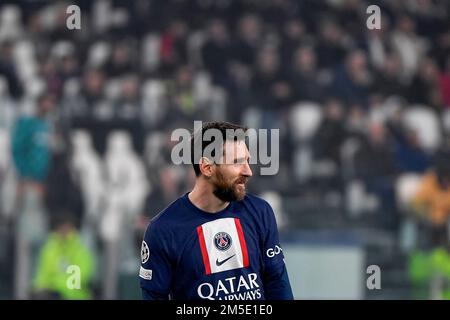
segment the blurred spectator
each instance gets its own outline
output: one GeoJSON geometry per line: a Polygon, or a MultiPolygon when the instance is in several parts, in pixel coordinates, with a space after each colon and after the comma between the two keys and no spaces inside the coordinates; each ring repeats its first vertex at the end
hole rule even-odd
{"type": "Polygon", "coordinates": [[[93,69],[89,69],[84,72],[82,80],[82,84],[80,92],[74,95],[67,95],[64,99],[63,107],[65,116],[69,119],[73,127],[85,127],[93,118],[95,107],[104,99],[103,90],[105,80],[104,77],[104,73],[99,70],[93,69]]]}
{"type": "Polygon", "coordinates": [[[405,96],[406,92],[406,87],[403,83],[401,77],[401,61],[399,55],[394,52],[386,53],[386,57],[383,62],[380,66],[380,68],[376,70],[374,79],[373,88],[376,92],[381,94],[386,97],[392,95],[405,96]]]}
{"type": "Polygon", "coordinates": [[[193,71],[191,67],[187,65],[183,65],[177,69],[174,80],[168,83],[168,95],[172,102],[171,106],[175,109],[169,115],[169,122],[175,122],[181,119],[188,119],[195,117],[197,110],[199,107],[195,102],[193,87],[193,71]]]}
{"type": "Polygon", "coordinates": [[[428,58],[424,58],[420,63],[419,67],[418,72],[413,79],[408,91],[408,98],[411,103],[416,103],[421,104],[432,107],[437,110],[440,110],[442,105],[441,96],[439,89],[439,76],[438,69],[436,63],[432,59],[428,58]]]}
{"type": "Polygon", "coordinates": [[[388,140],[386,129],[382,123],[372,123],[370,125],[367,139],[363,143],[359,151],[357,152],[356,157],[357,171],[359,176],[368,181],[372,181],[372,179],[379,177],[384,177],[392,175],[395,172],[392,154],[388,140]]]}
{"type": "Polygon", "coordinates": [[[40,63],[40,75],[44,80],[46,84],[47,92],[52,94],[56,96],[59,96],[61,92],[62,86],[61,78],[59,76],[56,69],[55,62],[51,59],[48,58],[40,63]]]}
{"type": "Polygon", "coordinates": [[[265,128],[275,128],[278,120],[282,111],[281,108],[286,108],[293,100],[293,96],[292,89],[287,76],[280,68],[279,54],[276,48],[267,47],[258,52],[254,74],[251,85],[255,104],[264,110],[262,126],[265,128]]]}
{"type": "MultiPolygon", "coordinates": [[[[385,15],[381,15],[381,28],[377,29],[367,30],[366,41],[366,45],[370,61],[374,68],[379,70],[390,60],[388,56],[390,54],[392,54],[393,49],[389,37],[391,29],[390,21],[385,15]]],[[[401,69],[401,62],[400,58],[397,53],[399,65],[401,69]]],[[[400,78],[400,74],[396,75],[400,78]]]]}
{"type": "Polygon", "coordinates": [[[71,55],[65,55],[61,58],[60,63],[59,72],[59,76],[61,79],[62,83],[64,83],[68,80],[73,78],[77,78],[80,76],[79,63],[75,56],[71,55]]]}
{"type": "Polygon", "coordinates": [[[364,183],[369,193],[373,193],[378,196],[382,210],[386,213],[392,213],[395,207],[395,196],[393,187],[393,183],[396,173],[393,155],[387,132],[385,126],[381,123],[370,123],[368,138],[362,141],[362,145],[355,155],[355,166],[356,176],[364,181],[364,183]]]}
{"type": "Polygon", "coordinates": [[[440,92],[442,103],[444,108],[450,108],[450,55],[446,63],[446,67],[444,71],[440,73],[439,78],[439,84],[440,92]]]}
{"type": "Polygon", "coordinates": [[[325,164],[329,169],[325,171],[329,173],[321,178],[323,184],[326,185],[327,189],[342,190],[342,182],[341,178],[342,170],[342,162],[341,160],[342,146],[347,138],[348,134],[343,122],[344,112],[342,104],[338,99],[330,98],[325,105],[325,113],[319,126],[315,137],[312,142],[314,158],[319,163],[325,164]]]}
{"type": "Polygon", "coordinates": [[[368,120],[361,105],[357,104],[352,104],[349,109],[348,114],[348,118],[346,122],[346,127],[348,132],[350,136],[357,138],[358,140],[365,139],[368,124],[368,120]]]}
{"type": "Polygon", "coordinates": [[[80,229],[84,214],[84,204],[82,198],[80,187],[73,177],[71,169],[69,165],[67,153],[62,150],[53,154],[53,160],[46,181],[46,185],[45,202],[46,208],[49,213],[50,220],[59,218],[54,216],[55,214],[59,214],[65,210],[72,212],[73,218],[73,223],[76,228],[80,229]]]}
{"type": "Polygon", "coordinates": [[[423,173],[431,165],[431,161],[430,157],[424,149],[416,131],[403,128],[397,124],[388,123],[388,127],[394,139],[394,150],[396,165],[400,172],[414,172],[423,173]]]}
{"type": "Polygon", "coordinates": [[[450,256],[447,245],[440,245],[435,248],[428,250],[417,250],[410,255],[408,263],[408,271],[412,286],[412,297],[415,299],[419,299],[450,300],[450,293],[448,286],[450,279],[450,256]]]}
{"type": "Polygon", "coordinates": [[[415,32],[416,27],[413,18],[407,15],[401,15],[397,20],[392,35],[392,42],[395,49],[401,57],[402,65],[402,77],[407,81],[409,81],[416,71],[419,65],[419,62],[425,51],[426,47],[426,43],[415,32]]]}
{"type": "Polygon", "coordinates": [[[343,61],[346,54],[346,50],[344,42],[344,33],[338,24],[329,18],[325,19],[319,24],[320,28],[320,34],[318,38],[319,42],[317,48],[318,55],[319,67],[329,68],[333,68],[343,61]]]}
{"type": "Polygon", "coordinates": [[[425,219],[431,222],[433,225],[445,227],[446,224],[450,215],[450,153],[447,151],[441,151],[436,157],[434,168],[434,170],[429,171],[423,178],[418,190],[413,200],[413,206],[416,212],[425,219]]]}
{"type": "Polygon", "coordinates": [[[117,100],[114,104],[115,115],[113,124],[115,129],[125,129],[131,134],[134,146],[134,147],[140,154],[143,150],[144,146],[144,139],[142,114],[143,112],[141,98],[139,92],[139,78],[134,74],[128,74],[122,78],[120,90],[120,94],[117,100]]]}
{"type": "Polygon", "coordinates": [[[223,20],[219,19],[212,19],[208,26],[208,39],[202,49],[202,53],[203,63],[206,69],[211,73],[214,83],[224,86],[227,85],[228,66],[231,55],[230,40],[226,26],[223,20]]]}
{"type": "Polygon", "coordinates": [[[324,87],[319,79],[319,72],[317,68],[316,54],[313,47],[299,47],[294,54],[292,76],[291,82],[295,93],[295,98],[300,101],[302,100],[313,101],[322,101],[324,91],[324,87]]]}
{"type": "Polygon", "coordinates": [[[331,98],[326,102],[325,109],[325,115],[317,131],[317,134],[313,143],[315,151],[314,151],[316,159],[325,159],[332,160],[335,165],[339,167],[341,160],[341,147],[347,136],[347,133],[343,122],[344,112],[342,104],[338,99],[331,98]]]}
{"type": "Polygon", "coordinates": [[[410,172],[417,172],[422,173],[430,167],[431,161],[430,157],[424,150],[419,139],[417,132],[410,130],[403,134],[397,135],[396,146],[396,156],[397,164],[400,170],[410,172]]]}
{"type": "Polygon", "coordinates": [[[118,77],[133,71],[133,61],[136,61],[132,54],[132,50],[133,46],[129,43],[122,42],[115,45],[113,49],[110,61],[106,64],[105,69],[107,73],[108,77],[118,77]]]}
{"type": "Polygon", "coordinates": [[[259,17],[253,14],[248,14],[241,18],[238,24],[238,28],[236,34],[237,39],[233,46],[233,59],[240,63],[244,64],[248,66],[252,65],[255,60],[256,62],[256,54],[258,49],[261,44],[261,36],[262,30],[260,21],[259,17]]]}
{"type": "Polygon", "coordinates": [[[14,42],[6,41],[0,44],[0,75],[5,77],[8,83],[9,92],[12,97],[18,99],[23,93],[22,84],[17,74],[17,70],[13,55],[14,46],[14,42]]]}
{"type": "Polygon", "coordinates": [[[176,196],[180,191],[179,177],[178,176],[177,168],[173,166],[167,166],[159,170],[159,175],[158,188],[154,188],[152,192],[148,196],[146,200],[145,209],[144,215],[149,218],[152,218],[170,204],[176,196]]]}
{"type": "Polygon", "coordinates": [[[166,30],[162,33],[161,38],[160,48],[161,66],[161,73],[165,75],[173,73],[175,68],[181,65],[186,64],[187,60],[187,39],[188,27],[184,21],[175,19],[169,22],[169,25],[166,30]]]}
{"type": "Polygon", "coordinates": [[[337,4],[339,12],[338,18],[339,26],[341,26],[355,39],[359,39],[362,37],[362,33],[364,33],[364,28],[359,27],[366,22],[366,17],[360,13],[366,8],[360,1],[356,0],[346,0],[337,4]]]}
{"type": "Polygon", "coordinates": [[[47,175],[51,159],[50,142],[50,136],[51,128],[47,117],[55,106],[55,98],[53,95],[45,94],[38,98],[36,116],[23,116],[18,119],[15,124],[12,137],[12,150],[14,163],[19,175],[22,179],[36,182],[43,183],[47,175]]]}
{"type": "Polygon", "coordinates": [[[296,18],[292,18],[287,21],[283,23],[283,31],[281,35],[282,38],[280,50],[281,50],[281,56],[283,61],[286,61],[286,65],[293,65],[293,54],[298,47],[307,43],[310,43],[312,40],[311,36],[307,34],[306,26],[301,19],[296,18]]]}
{"type": "Polygon", "coordinates": [[[39,299],[88,299],[92,298],[92,280],[94,269],[94,258],[92,254],[83,243],[72,219],[67,213],[62,212],[55,222],[54,231],[50,233],[46,242],[40,251],[39,260],[36,271],[36,276],[34,280],[34,298],[39,299]],[[72,287],[68,284],[75,285],[80,287],[72,287]],[[76,267],[76,269],[70,269],[70,267],[76,267]],[[70,281],[73,276],[73,283],[70,281]]]}
{"type": "Polygon", "coordinates": [[[46,187],[45,183],[48,174],[52,159],[50,142],[51,136],[51,125],[48,118],[55,105],[55,97],[50,94],[44,94],[37,99],[36,116],[22,116],[17,119],[13,129],[12,138],[12,149],[13,161],[19,177],[18,190],[17,221],[16,229],[17,251],[15,258],[15,265],[18,266],[15,285],[17,296],[23,299],[28,297],[28,288],[31,277],[31,268],[37,260],[36,251],[45,239],[48,226],[48,219],[43,201],[46,187]]]}
{"type": "Polygon", "coordinates": [[[139,93],[139,86],[138,77],[132,74],[130,74],[123,78],[122,82],[121,87],[120,95],[116,104],[116,110],[117,118],[123,121],[128,121],[134,123],[136,126],[136,122],[140,122],[140,115],[141,109],[139,93]]]}
{"type": "Polygon", "coordinates": [[[348,103],[355,103],[362,104],[363,106],[367,105],[367,101],[370,87],[372,80],[371,75],[368,69],[366,55],[362,50],[352,50],[347,56],[344,64],[337,68],[333,85],[333,93],[348,103]]]}
{"type": "Polygon", "coordinates": [[[252,73],[250,68],[242,64],[236,63],[231,63],[229,71],[230,73],[230,81],[228,89],[229,95],[229,99],[228,103],[229,107],[228,114],[229,118],[237,122],[241,122],[244,112],[250,107],[254,105],[254,101],[252,89],[252,73]]]}

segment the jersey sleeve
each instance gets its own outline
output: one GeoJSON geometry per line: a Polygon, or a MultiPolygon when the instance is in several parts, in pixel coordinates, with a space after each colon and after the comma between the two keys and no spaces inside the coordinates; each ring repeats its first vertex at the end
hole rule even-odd
{"type": "Polygon", "coordinates": [[[293,295],[284,259],[284,255],[279,240],[277,225],[274,213],[270,205],[267,204],[265,215],[265,235],[263,241],[263,261],[264,265],[263,276],[265,295],[268,300],[293,300],[293,295]]]}
{"type": "Polygon", "coordinates": [[[157,224],[151,223],[146,230],[141,247],[141,265],[139,273],[140,286],[142,291],[142,296],[144,300],[168,300],[169,298],[173,272],[172,264],[171,263],[169,245],[170,241],[168,238],[169,235],[159,228],[157,224]]]}

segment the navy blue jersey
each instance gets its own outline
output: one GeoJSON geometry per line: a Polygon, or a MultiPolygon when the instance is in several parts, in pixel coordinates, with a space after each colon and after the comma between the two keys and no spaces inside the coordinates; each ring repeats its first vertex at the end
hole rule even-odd
{"type": "Polygon", "coordinates": [[[216,213],[209,213],[195,207],[186,194],[171,204],[153,219],[146,230],[141,250],[140,284],[144,299],[195,299],[224,300],[258,300],[269,299],[274,300],[293,299],[292,293],[285,265],[283,253],[279,243],[277,227],[272,207],[264,200],[252,195],[246,195],[242,201],[231,202],[225,209],[216,213]]]}

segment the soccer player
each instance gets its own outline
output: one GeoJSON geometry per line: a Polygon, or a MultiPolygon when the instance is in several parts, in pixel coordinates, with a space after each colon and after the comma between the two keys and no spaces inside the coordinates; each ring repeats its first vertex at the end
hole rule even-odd
{"type": "Polygon", "coordinates": [[[191,140],[191,159],[196,175],[196,182],[192,191],[177,199],[152,220],[146,231],[141,249],[140,285],[144,299],[152,300],[161,299],[257,300],[285,300],[293,298],[283,254],[279,242],[276,222],[272,208],[265,200],[246,193],[246,184],[252,173],[248,163],[250,155],[244,140],[229,134],[230,129],[246,131],[246,128],[226,122],[211,122],[202,125],[202,134],[195,135],[191,140]],[[203,156],[206,147],[213,142],[201,140],[202,153],[197,160],[193,148],[198,135],[201,139],[206,131],[213,128],[219,130],[222,136],[221,157],[227,161],[215,161],[203,156]]]}

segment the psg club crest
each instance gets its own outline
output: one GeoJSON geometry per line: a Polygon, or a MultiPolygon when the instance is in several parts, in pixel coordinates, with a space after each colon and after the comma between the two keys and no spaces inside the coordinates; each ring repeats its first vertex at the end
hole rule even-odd
{"type": "Polygon", "coordinates": [[[214,237],[214,242],[215,246],[218,250],[225,251],[229,249],[232,243],[232,241],[231,237],[228,233],[224,232],[218,232],[214,237]]]}
{"type": "Polygon", "coordinates": [[[146,263],[148,261],[150,254],[150,252],[147,244],[144,240],[142,243],[141,250],[141,260],[142,264],[146,263]]]}

